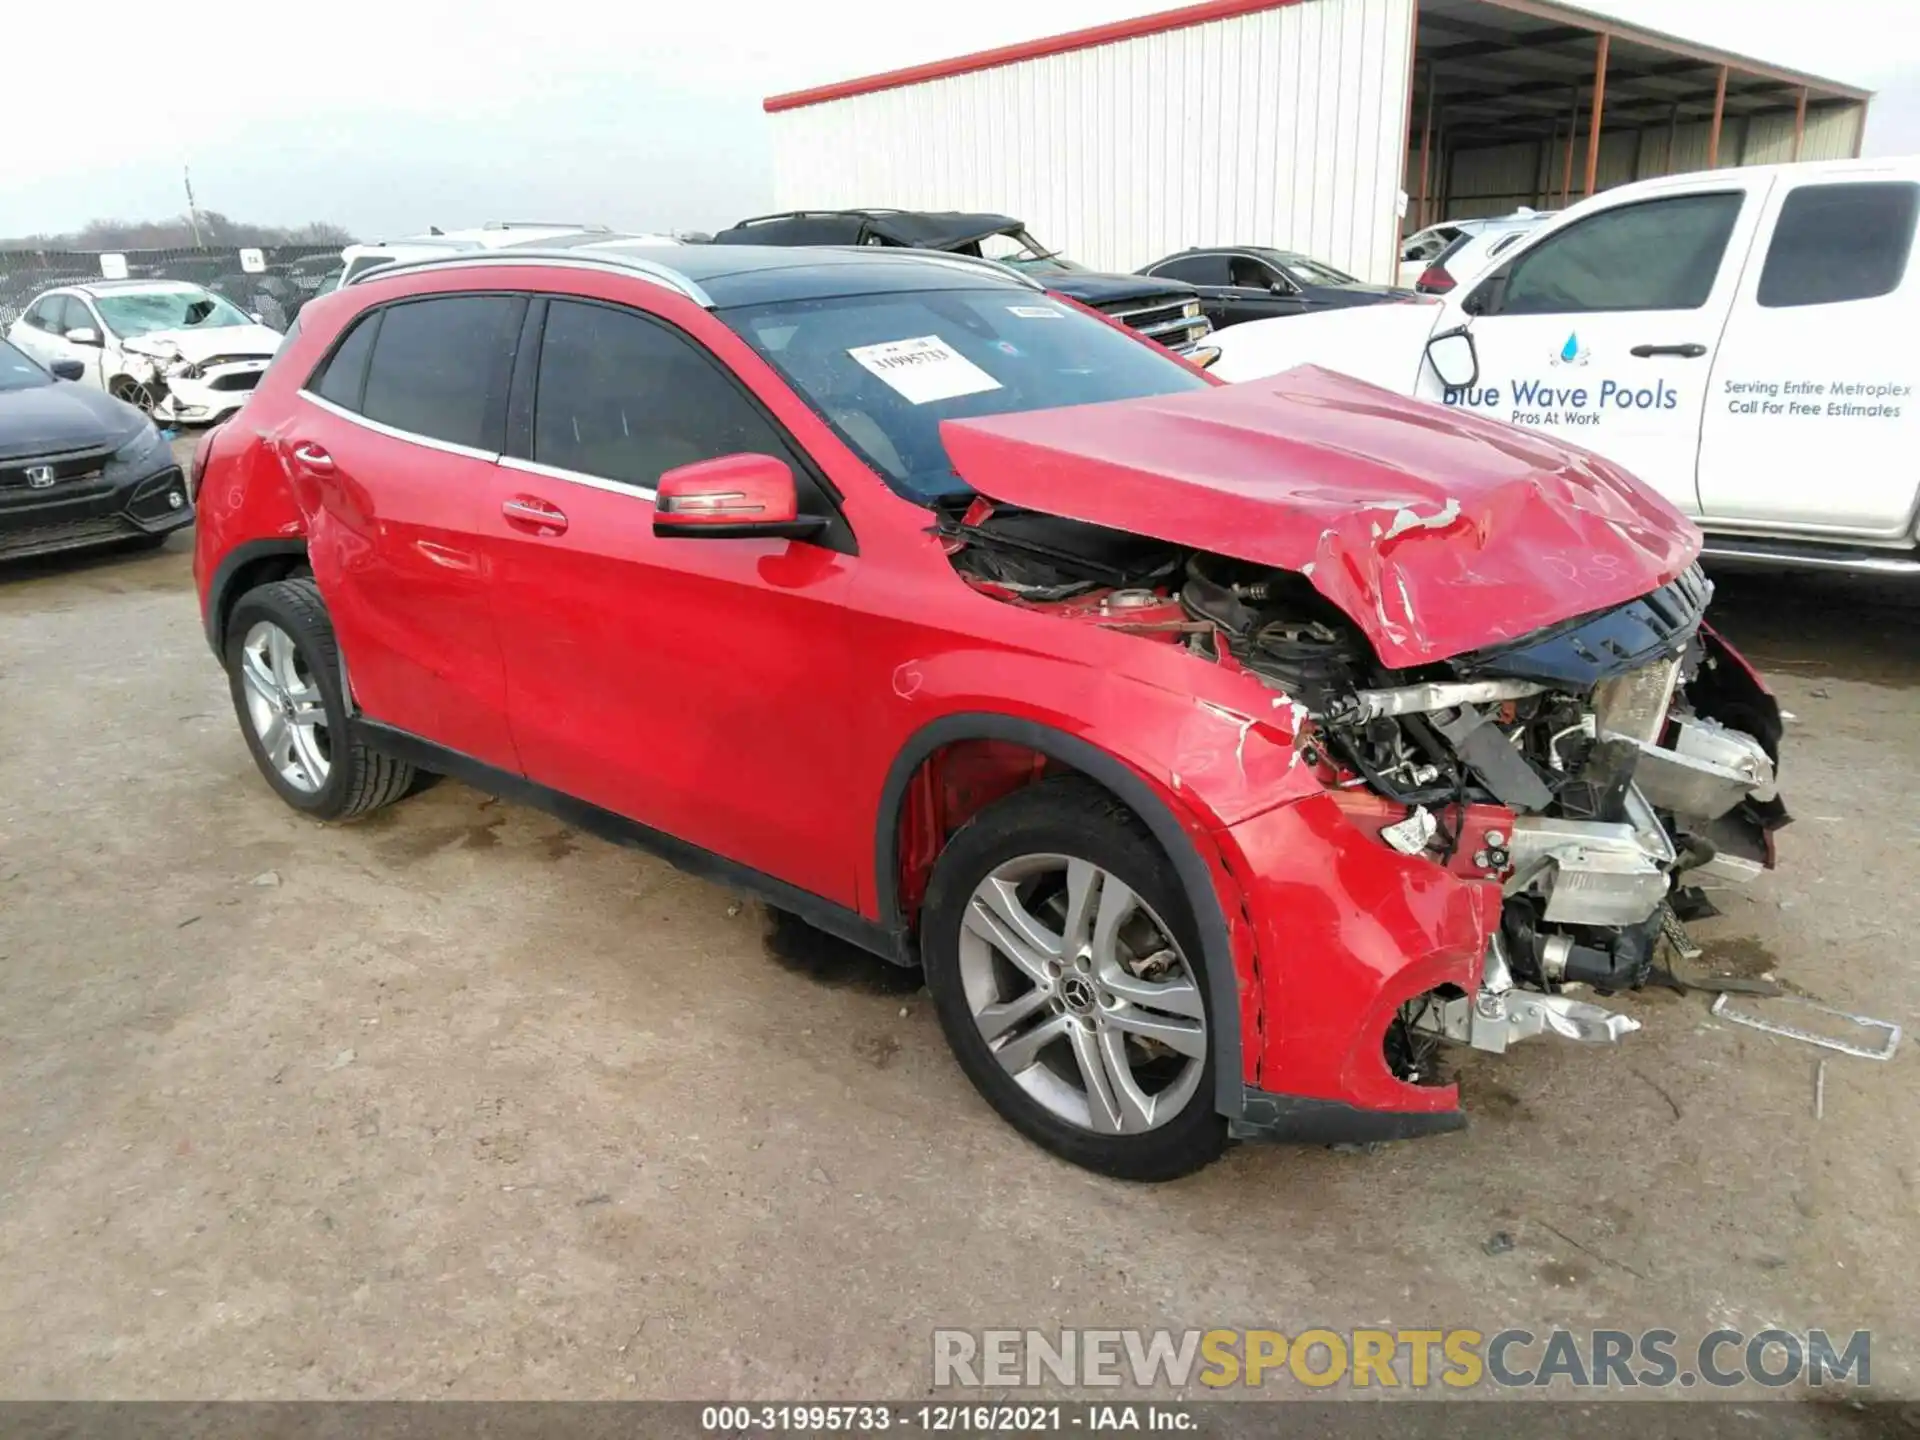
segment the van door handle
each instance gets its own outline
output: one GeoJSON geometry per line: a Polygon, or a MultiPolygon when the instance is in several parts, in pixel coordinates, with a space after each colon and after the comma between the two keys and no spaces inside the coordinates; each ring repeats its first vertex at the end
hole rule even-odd
{"type": "Polygon", "coordinates": [[[1662,345],[1643,344],[1633,347],[1629,353],[1635,358],[1649,358],[1657,356],[1671,356],[1690,359],[1704,357],[1707,353],[1707,346],[1696,342],[1662,345]]]}
{"type": "Polygon", "coordinates": [[[517,528],[541,535],[560,535],[568,529],[568,520],[564,513],[551,504],[537,497],[526,495],[516,495],[502,502],[502,515],[517,528]]]}

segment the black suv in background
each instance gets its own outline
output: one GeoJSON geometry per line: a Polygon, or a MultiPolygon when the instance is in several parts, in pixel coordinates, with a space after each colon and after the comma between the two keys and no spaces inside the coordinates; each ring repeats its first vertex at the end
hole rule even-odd
{"type": "Polygon", "coordinates": [[[1206,313],[1216,329],[1251,320],[1289,317],[1324,310],[1410,299],[1413,292],[1363,282],[1320,261],[1301,254],[1264,247],[1209,247],[1191,249],[1144,266],[1141,273],[1162,280],[1175,279],[1197,287],[1206,313]]]}
{"type": "Polygon", "coordinates": [[[715,244],[794,246],[878,245],[928,249],[992,260],[1033,276],[1050,290],[1080,302],[1183,354],[1192,352],[1212,330],[1195,287],[1172,279],[1090,270],[1037,243],[1020,219],[992,213],[923,212],[887,209],[791,211],[746,219],[712,236],[715,244]]]}

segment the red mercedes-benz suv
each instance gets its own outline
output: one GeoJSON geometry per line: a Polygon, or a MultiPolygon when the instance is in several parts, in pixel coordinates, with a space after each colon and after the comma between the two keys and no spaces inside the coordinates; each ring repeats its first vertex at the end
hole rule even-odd
{"type": "Polygon", "coordinates": [[[1780,714],[1753,672],[1707,626],[1695,528],[1632,477],[1581,450],[1309,369],[1232,387],[1029,280],[985,263],[899,251],[603,246],[397,264],[310,305],[246,408],[199,447],[196,569],[208,639],[227,670],[242,732],[270,786],[305,814],[343,820],[405,796],[419,771],[452,774],[737,887],[901,964],[920,964],[959,1064],[1000,1114],[1057,1154],[1114,1175],[1161,1179],[1204,1165],[1234,1136],[1358,1141],[1450,1130],[1464,1123],[1436,1053],[1445,1041],[1496,1051],[1535,1033],[1613,1041],[1635,1022],[1578,994],[1642,983],[1671,903],[1703,877],[1743,878],[1772,863],[1780,714]]]}

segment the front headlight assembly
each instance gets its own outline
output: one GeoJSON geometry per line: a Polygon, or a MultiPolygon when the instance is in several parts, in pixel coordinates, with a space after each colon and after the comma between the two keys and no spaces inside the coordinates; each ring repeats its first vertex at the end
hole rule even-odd
{"type": "Polygon", "coordinates": [[[147,458],[164,444],[160,431],[153,423],[143,423],[140,428],[113,452],[113,461],[122,464],[136,463],[147,458]]]}

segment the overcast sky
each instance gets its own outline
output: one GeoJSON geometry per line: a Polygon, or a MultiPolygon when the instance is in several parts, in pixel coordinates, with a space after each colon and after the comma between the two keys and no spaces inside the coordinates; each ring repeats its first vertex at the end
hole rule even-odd
{"type": "MultiPolygon", "coordinates": [[[[575,0],[386,0],[376,9],[261,5],[186,24],[145,0],[88,0],[84,22],[69,7],[21,2],[7,18],[9,140],[0,148],[0,235],[70,230],[93,218],[149,219],[182,212],[181,165],[190,162],[199,205],[257,223],[339,222],[366,239],[500,218],[590,220],[625,229],[713,228],[768,206],[772,185],[763,96],[1167,8],[1176,0],[1035,0],[1022,4],[915,4],[908,0],[718,0],[704,5],[575,0]],[[30,56],[76,58],[84,63],[22,63],[30,56]]],[[[1920,152],[1920,42],[1909,29],[1910,0],[1826,0],[1817,7],[1762,0],[1589,0],[1589,8],[1767,60],[1883,91],[1869,115],[1868,154],[1920,152]]]]}

